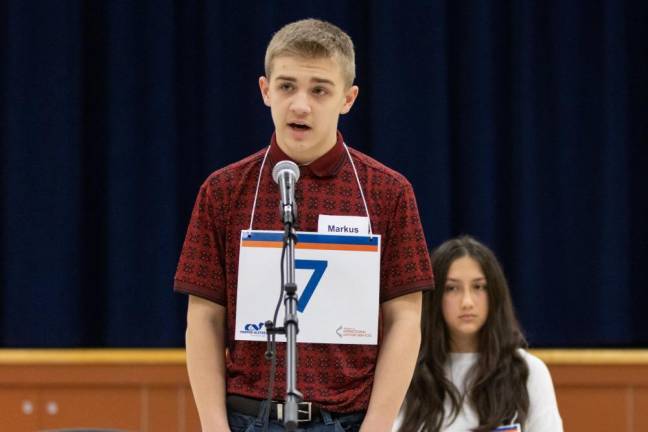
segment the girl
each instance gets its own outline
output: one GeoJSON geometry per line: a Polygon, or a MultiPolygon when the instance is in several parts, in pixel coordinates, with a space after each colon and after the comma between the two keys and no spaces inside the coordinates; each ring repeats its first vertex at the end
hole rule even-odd
{"type": "Polygon", "coordinates": [[[525,351],[526,343],[515,316],[506,280],[500,265],[491,250],[471,237],[465,236],[444,242],[432,255],[435,289],[425,293],[422,323],[422,344],[417,367],[402,411],[394,429],[403,432],[494,431],[499,427],[503,430],[531,432],[563,432],[562,424],[549,371],[541,360],[525,351]]]}

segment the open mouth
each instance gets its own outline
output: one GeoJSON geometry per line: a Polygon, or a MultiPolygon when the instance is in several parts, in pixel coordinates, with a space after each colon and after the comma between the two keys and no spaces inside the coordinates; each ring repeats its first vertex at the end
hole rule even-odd
{"type": "Polygon", "coordinates": [[[294,122],[288,124],[290,128],[294,129],[292,130],[306,131],[311,129],[308,125],[299,123],[294,123],[294,122]]]}

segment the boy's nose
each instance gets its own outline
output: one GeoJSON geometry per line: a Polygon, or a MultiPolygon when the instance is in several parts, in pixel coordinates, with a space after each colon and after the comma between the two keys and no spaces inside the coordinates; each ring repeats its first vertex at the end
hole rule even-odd
{"type": "Polygon", "coordinates": [[[302,93],[297,93],[293,99],[290,107],[291,111],[298,115],[310,114],[311,110],[310,105],[309,105],[307,96],[302,93]]]}

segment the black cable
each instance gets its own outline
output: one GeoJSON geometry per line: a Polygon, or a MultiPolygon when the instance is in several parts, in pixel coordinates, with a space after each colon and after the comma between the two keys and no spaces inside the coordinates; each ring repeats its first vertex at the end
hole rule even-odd
{"type": "Polygon", "coordinates": [[[285,277],[284,273],[285,261],[285,253],[288,245],[289,233],[284,238],[280,262],[280,280],[281,286],[279,299],[277,303],[273,317],[273,324],[276,328],[276,323],[278,315],[279,310],[285,293],[284,290],[284,283],[285,277]]]}
{"type": "Polygon", "coordinates": [[[287,248],[289,236],[291,235],[287,229],[287,233],[284,238],[280,262],[280,293],[273,317],[271,329],[267,329],[267,343],[266,358],[271,361],[269,376],[268,391],[266,399],[265,410],[263,413],[264,424],[263,422],[263,432],[267,432],[269,425],[269,417],[271,409],[276,371],[276,333],[270,330],[276,329],[276,323],[279,311],[284,295],[284,282],[285,278],[284,271],[285,253],[287,248]]]}

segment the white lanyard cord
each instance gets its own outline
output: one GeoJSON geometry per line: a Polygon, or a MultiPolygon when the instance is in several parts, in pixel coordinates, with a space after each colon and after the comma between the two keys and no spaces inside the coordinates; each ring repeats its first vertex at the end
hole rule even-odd
{"type": "Polygon", "coordinates": [[[257,201],[263,169],[268,155],[269,154],[270,146],[268,146],[263,158],[257,181],[253,204],[251,215],[250,224],[248,232],[248,236],[250,236],[252,231],[253,223],[257,201]]]}
{"type": "Polygon", "coordinates": [[[513,418],[512,419],[510,425],[514,425],[516,420],[517,420],[518,416],[518,412],[516,411],[513,418]]]}
{"type": "Polygon", "coordinates": [[[360,193],[365,209],[368,221],[369,236],[371,240],[373,238],[371,220],[367,204],[359,178],[357,171],[349,150],[345,142],[344,147],[346,151],[350,162],[354,172],[356,178],[360,193]]]}
{"type": "MultiPolygon", "coordinates": [[[[368,220],[369,237],[372,239],[373,238],[371,221],[366,200],[364,194],[359,178],[356,168],[348,148],[344,142],[344,147],[348,156],[350,162],[357,182],[368,220]]],[[[270,147],[269,145],[265,153],[260,169],[257,181],[252,210],[251,214],[250,225],[248,231],[248,236],[251,235],[256,206],[260,185],[262,175],[264,166],[269,153],[270,147]]]]}

